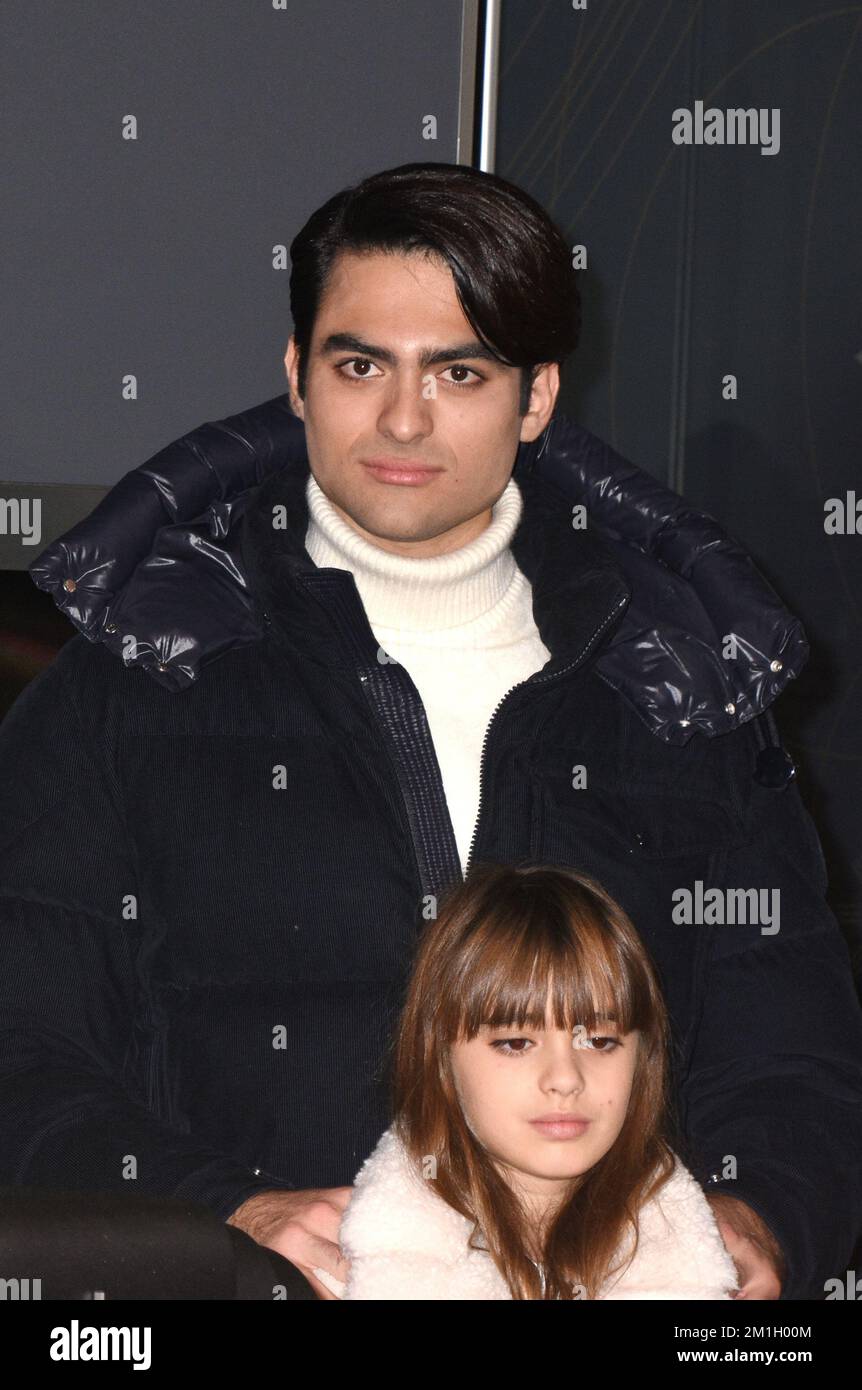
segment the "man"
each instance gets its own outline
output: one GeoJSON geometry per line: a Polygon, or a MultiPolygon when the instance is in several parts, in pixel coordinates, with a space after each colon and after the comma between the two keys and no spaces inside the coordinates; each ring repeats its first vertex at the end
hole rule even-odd
{"type": "Polygon", "coordinates": [[[862,1221],[862,1022],[843,939],[826,905],[823,857],[766,707],[805,655],[798,627],[715,525],[613,458],[581,507],[570,490],[577,432],[553,419],[561,362],[577,343],[577,293],[564,240],[539,206],[509,183],[459,166],[415,165],[377,175],[319,208],[294,242],[287,377],[307,448],[281,458],[251,413],[129,477],[84,524],[31,567],[92,641],[73,640],[22,696],[0,729],[0,857],[3,1061],[0,1082],[0,1180],[58,1187],[144,1191],[195,1199],[293,1261],[320,1298],[332,1297],[315,1271],[344,1279],[337,1232],[354,1175],[387,1124],[386,1053],[415,942],[447,889],[479,859],[565,863],[596,875],[631,916],[659,967],[673,1027],[674,1118],[679,1148],[704,1182],[747,1299],[814,1297],[846,1264],[862,1221]],[[137,527],[147,478],[175,524],[157,535],[137,527]]]}

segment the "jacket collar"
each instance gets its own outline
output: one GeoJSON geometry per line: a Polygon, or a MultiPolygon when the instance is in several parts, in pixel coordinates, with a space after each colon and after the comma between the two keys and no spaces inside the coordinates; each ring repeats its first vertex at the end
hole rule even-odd
{"type": "MultiPolygon", "coordinates": [[[[356,1176],[353,1195],[340,1224],[339,1242],[351,1263],[347,1299],[405,1298],[420,1285],[425,1298],[472,1299],[508,1299],[512,1295],[489,1255],[477,1248],[467,1249],[474,1223],[439,1198],[426,1178],[414,1167],[393,1125],[384,1133],[356,1176]],[[435,1281],[435,1293],[425,1280],[435,1281]]],[[[599,1295],[603,1299],[729,1299],[729,1290],[738,1287],[736,1269],[723,1243],[705,1195],[691,1173],[674,1152],[674,1166],[663,1186],[638,1211],[638,1239],[634,1248],[630,1233],[623,1238],[615,1257],[633,1256],[627,1267],[608,1277],[599,1295]]]]}
{"type": "MultiPolygon", "coordinates": [[[[120,479],[92,513],[48,546],[30,565],[31,578],[90,640],[102,642],[127,665],[139,665],[170,691],[188,687],[212,659],[261,637],[258,608],[272,583],[283,629],[324,660],[357,660],[344,649],[358,642],[362,660],[373,640],[351,574],[333,569],[309,573],[310,559],[304,552],[306,451],[304,429],[283,394],[221,421],[205,422],[120,479]],[[267,536],[250,521],[242,553],[239,522],[250,505],[266,506],[262,483],[287,490],[287,533],[267,536]],[[243,554],[251,562],[257,536],[258,578],[247,578],[243,554]],[[333,623],[345,629],[336,643],[333,623]]],[[[540,478],[548,487],[533,491],[533,502],[512,547],[516,560],[534,587],[534,611],[539,631],[557,662],[576,650],[585,631],[625,583],[631,594],[620,620],[586,638],[597,646],[596,670],[660,740],[681,745],[695,734],[721,735],[763,713],[804,666],[809,650],[803,627],[753,565],[752,558],[713,520],[570,418],[557,414],[537,443],[520,446],[514,476],[523,486],[527,510],[527,478],[540,478]],[[586,507],[588,531],[569,531],[572,505],[586,507]]]]}
{"type": "MultiPolygon", "coordinates": [[[[310,469],[306,454],[296,456],[274,472],[259,486],[241,522],[240,550],[251,588],[278,636],[338,666],[353,666],[357,659],[377,661],[378,643],[369,625],[352,574],[346,570],[316,567],[304,547],[309,518],[306,490],[310,469]],[[354,628],[353,640],[345,641],[349,626],[354,628]]],[[[562,669],[607,636],[619,622],[631,596],[627,582],[606,546],[592,532],[573,528],[571,505],[559,489],[534,472],[521,452],[512,475],[522,491],[524,506],[510,546],[515,560],[532,587],[533,614],[541,637],[552,656],[546,671],[562,669]]]]}

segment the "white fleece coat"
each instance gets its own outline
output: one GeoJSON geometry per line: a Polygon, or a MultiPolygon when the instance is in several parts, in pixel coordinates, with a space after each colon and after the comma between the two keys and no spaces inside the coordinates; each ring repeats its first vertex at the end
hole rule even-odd
{"type": "MultiPolygon", "coordinates": [[[[339,1243],[351,1266],[346,1285],[318,1267],[314,1273],[330,1290],[344,1300],[510,1300],[512,1295],[488,1253],[467,1247],[473,1223],[445,1203],[413,1167],[392,1128],[385,1132],[355,1178],[354,1193],[341,1221],[339,1243]]],[[[735,1267],[724,1245],[702,1188],[677,1157],[674,1172],[660,1191],[640,1210],[640,1244],[628,1269],[609,1278],[597,1297],[609,1300],[728,1300],[738,1285],[735,1267]]]]}

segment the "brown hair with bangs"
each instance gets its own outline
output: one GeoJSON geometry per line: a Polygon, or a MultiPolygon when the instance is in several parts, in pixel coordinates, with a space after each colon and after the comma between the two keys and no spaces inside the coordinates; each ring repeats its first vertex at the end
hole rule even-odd
{"type": "Polygon", "coordinates": [[[445,1202],[474,1223],[469,1245],[487,1249],[516,1299],[595,1299],[606,1280],[626,1267],[637,1249],[639,1207],[665,1184],[674,1169],[674,1154],[666,1137],[668,1020],[654,968],[629,917],[594,878],[560,866],[478,864],[446,897],[420,940],[393,1047],[394,1128],[419,1172],[430,1155],[435,1159],[434,1189],[445,1202]],[[556,1028],[596,1030],[603,1014],[613,1017],[621,1035],[638,1030],[638,1050],[626,1119],[612,1147],[588,1172],[573,1179],[570,1192],[548,1223],[542,1242],[543,1285],[529,1254],[535,1240],[526,1211],[468,1125],[457,1094],[451,1064],[451,1045],[475,1037],[483,1025],[545,1027],[549,1008],[556,1028]]]}

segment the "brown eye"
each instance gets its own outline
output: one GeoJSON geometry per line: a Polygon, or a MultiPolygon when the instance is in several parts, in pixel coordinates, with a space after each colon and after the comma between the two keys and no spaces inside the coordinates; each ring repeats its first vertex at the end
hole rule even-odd
{"type": "Polygon", "coordinates": [[[516,1038],[497,1040],[491,1044],[492,1048],[500,1052],[504,1055],[524,1055],[531,1044],[529,1039],[520,1037],[516,1038]],[[512,1045],[528,1043],[528,1047],[521,1048],[512,1045]]]}
{"type": "Polygon", "coordinates": [[[371,379],[370,375],[368,371],[362,371],[357,374],[356,369],[357,365],[363,368],[372,368],[375,364],[370,361],[370,359],[358,357],[346,360],[338,364],[338,369],[339,373],[348,380],[355,381],[371,379]],[[353,371],[346,373],[342,370],[345,367],[354,367],[353,371]]]}
{"type": "Polygon", "coordinates": [[[484,379],[480,374],[462,364],[456,364],[445,370],[459,373],[466,372],[476,380],[471,381],[469,380],[456,380],[449,383],[456,386],[469,387],[477,385],[484,379]]]}

